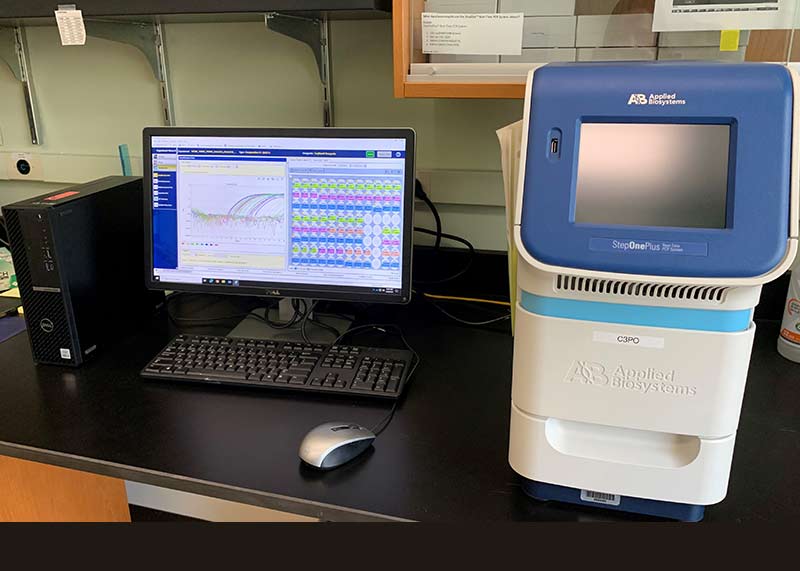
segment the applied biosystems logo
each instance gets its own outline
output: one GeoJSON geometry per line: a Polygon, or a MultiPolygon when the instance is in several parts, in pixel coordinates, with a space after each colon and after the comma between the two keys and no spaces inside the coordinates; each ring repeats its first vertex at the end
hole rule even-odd
{"type": "Polygon", "coordinates": [[[651,93],[647,95],[643,93],[631,93],[628,100],[628,105],[647,105],[656,106],[679,105],[686,105],[686,100],[678,97],[676,93],[668,93],[651,93]]]}
{"type": "Polygon", "coordinates": [[[570,367],[563,381],[569,383],[577,383],[599,387],[633,391],[645,394],[667,394],[680,397],[694,397],[697,393],[696,387],[675,383],[676,370],[661,370],[650,367],[642,369],[628,368],[621,364],[611,369],[600,363],[592,361],[576,360],[570,367]]]}

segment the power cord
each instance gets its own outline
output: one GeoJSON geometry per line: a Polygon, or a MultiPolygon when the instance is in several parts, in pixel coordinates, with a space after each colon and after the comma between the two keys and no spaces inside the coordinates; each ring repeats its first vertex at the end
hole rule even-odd
{"type": "Polygon", "coordinates": [[[455,296],[433,294],[424,292],[421,294],[427,298],[449,301],[458,301],[490,304],[510,307],[511,303],[507,301],[478,298],[455,296]]]}
{"type": "Polygon", "coordinates": [[[424,202],[427,206],[434,218],[435,226],[435,230],[418,227],[414,227],[414,231],[430,235],[435,237],[434,246],[434,250],[439,252],[442,238],[458,242],[466,246],[469,252],[469,257],[465,266],[463,269],[450,276],[435,280],[415,280],[415,283],[422,285],[430,285],[444,283],[451,281],[465,274],[471,267],[474,260],[475,252],[474,248],[470,242],[462,237],[443,232],[441,218],[437,208],[428,196],[423,187],[419,179],[415,179],[415,196],[424,202]]]}
{"type": "Polygon", "coordinates": [[[282,322],[277,322],[269,319],[269,308],[265,308],[264,317],[252,311],[236,313],[215,317],[182,317],[174,315],[169,309],[169,302],[177,296],[192,295],[185,293],[177,293],[167,297],[166,309],[169,319],[177,325],[186,327],[199,326],[236,319],[256,319],[274,329],[286,329],[300,324],[300,332],[305,342],[311,343],[307,333],[306,324],[310,323],[331,333],[335,338],[339,338],[341,334],[336,328],[317,319],[312,316],[318,301],[314,301],[309,309],[307,302],[301,299],[292,299],[292,305],[293,313],[289,320],[282,322]]]}
{"type": "Polygon", "coordinates": [[[292,304],[293,314],[286,322],[276,322],[269,319],[268,314],[268,310],[265,310],[264,322],[274,329],[286,329],[292,327],[300,321],[304,320],[308,313],[308,307],[306,301],[295,298],[296,299],[292,299],[292,304]],[[303,310],[300,309],[300,305],[301,301],[303,305],[303,310]]]}
{"type": "MultiPolygon", "coordinates": [[[[413,354],[413,363],[406,379],[406,389],[410,384],[413,376],[421,360],[417,352],[408,342],[401,328],[395,324],[367,324],[358,326],[352,328],[342,334],[334,341],[333,345],[337,344],[343,339],[353,333],[366,331],[374,329],[386,334],[393,330],[396,335],[398,335],[404,345],[413,354]]],[[[389,425],[393,418],[399,404],[399,398],[394,403],[388,414],[371,429],[377,438],[389,425]]]]}
{"type": "Polygon", "coordinates": [[[415,196],[426,204],[434,218],[436,229],[434,248],[438,250],[441,244],[442,232],[442,222],[438,210],[425,191],[419,179],[415,179],[415,196]]]}
{"type": "MultiPolygon", "coordinates": [[[[440,284],[455,280],[465,274],[471,268],[474,261],[475,254],[475,250],[473,246],[469,241],[462,237],[442,232],[438,234],[443,238],[461,243],[467,247],[469,257],[464,267],[452,275],[443,278],[432,280],[415,280],[415,283],[422,285],[431,285],[440,284]]],[[[438,235],[435,231],[419,227],[414,227],[414,231],[430,235],[438,235]]]]}
{"type": "Polygon", "coordinates": [[[331,325],[325,323],[316,319],[313,317],[309,317],[308,321],[313,324],[320,328],[332,333],[335,338],[341,335],[340,331],[331,325]]]}
{"type": "Polygon", "coordinates": [[[300,330],[303,340],[307,343],[312,343],[307,334],[306,329],[306,323],[309,322],[333,334],[336,339],[341,338],[341,333],[332,326],[324,323],[312,317],[314,311],[320,300],[317,300],[312,302],[310,307],[304,313],[300,325],[300,330]]]}
{"type": "MultiPolygon", "coordinates": [[[[462,324],[472,326],[481,326],[488,325],[510,319],[511,315],[510,312],[500,316],[485,320],[479,321],[474,321],[466,320],[452,314],[439,304],[435,299],[454,302],[485,303],[510,307],[510,302],[473,298],[429,294],[422,292],[423,298],[435,308],[450,319],[462,324]]],[[[414,289],[413,293],[418,293],[414,289]]]]}
{"type": "Polygon", "coordinates": [[[494,318],[482,321],[468,321],[451,314],[437,303],[430,300],[428,300],[436,309],[449,318],[462,324],[473,326],[481,326],[488,325],[510,319],[511,315],[509,314],[504,315],[494,318]]]}
{"type": "MultiPolygon", "coordinates": [[[[434,250],[438,252],[442,238],[463,244],[467,248],[468,254],[467,261],[463,268],[453,274],[446,277],[432,280],[414,280],[415,285],[433,285],[446,283],[454,280],[466,274],[472,267],[476,254],[473,245],[465,238],[443,232],[441,218],[436,207],[425,192],[420,181],[415,179],[415,196],[424,202],[430,210],[434,218],[436,229],[432,230],[426,228],[414,227],[414,232],[435,236],[434,250]]],[[[460,318],[450,313],[433,300],[438,299],[449,301],[462,301],[494,304],[498,305],[511,306],[508,302],[449,296],[439,296],[421,291],[424,298],[438,310],[448,317],[460,323],[473,326],[487,325],[511,318],[509,314],[482,321],[471,321],[460,318]]]]}

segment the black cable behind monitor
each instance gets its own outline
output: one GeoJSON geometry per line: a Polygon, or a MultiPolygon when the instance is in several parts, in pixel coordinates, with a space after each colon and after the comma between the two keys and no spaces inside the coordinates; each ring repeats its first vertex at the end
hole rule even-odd
{"type": "MultiPolygon", "coordinates": [[[[442,232],[438,235],[439,237],[455,241],[465,245],[468,251],[468,259],[465,265],[454,274],[442,278],[430,280],[414,280],[415,284],[424,285],[432,285],[446,283],[454,280],[465,274],[471,267],[474,261],[475,253],[475,249],[469,241],[462,237],[442,232]]],[[[430,235],[437,235],[435,231],[419,227],[414,227],[414,231],[430,235]]]]}
{"type": "Polygon", "coordinates": [[[467,262],[464,267],[452,275],[441,278],[429,280],[423,280],[417,279],[413,280],[416,285],[432,285],[446,283],[462,276],[470,269],[473,263],[475,255],[475,250],[472,244],[466,239],[457,235],[449,234],[443,232],[441,217],[436,206],[430,199],[424,189],[419,179],[415,179],[415,196],[424,202],[431,212],[434,218],[436,229],[432,230],[415,226],[414,231],[435,237],[434,250],[438,252],[443,238],[461,243],[468,249],[469,256],[467,262]]]}
{"type": "Polygon", "coordinates": [[[415,197],[426,203],[434,218],[436,228],[435,233],[436,238],[434,244],[434,248],[438,250],[441,244],[442,232],[442,222],[438,210],[425,191],[419,179],[415,179],[415,197]]]}

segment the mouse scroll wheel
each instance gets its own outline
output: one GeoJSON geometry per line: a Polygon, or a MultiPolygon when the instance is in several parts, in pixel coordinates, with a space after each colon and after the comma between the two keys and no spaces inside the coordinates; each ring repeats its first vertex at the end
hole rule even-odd
{"type": "Polygon", "coordinates": [[[360,429],[362,428],[358,425],[352,424],[348,425],[342,425],[334,427],[331,428],[332,431],[337,431],[349,429],[356,430],[360,429]]]}

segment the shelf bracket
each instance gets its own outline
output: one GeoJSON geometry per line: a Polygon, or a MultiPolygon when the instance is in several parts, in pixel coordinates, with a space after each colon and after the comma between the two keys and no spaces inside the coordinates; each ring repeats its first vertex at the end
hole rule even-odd
{"type": "Polygon", "coordinates": [[[168,62],[166,52],[163,25],[159,22],[150,23],[140,22],[121,22],[94,20],[86,20],[85,25],[87,35],[130,45],[142,52],[150,66],[156,79],[159,83],[162,106],[162,114],[166,125],[171,126],[175,124],[174,108],[168,62]]]}
{"type": "Polygon", "coordinates": [[[275,12],[265,13],[265,25],[271,30],[304,43],[310,47],[316,60],[323,91],[323,118],[325,127],[334,127],[334,113],[332,83],[332,58],[330,40],[330,23],[327,15],[323,15],[321,19],[311,18],[275,12]]]}
{"type": "Polygon", "coordinates": [[[38,106],[30,70],[30,61],[25,29],[21,26],[12,27],[0,27],[0,59],[6,63],[16,78],[22,83],[32,145],[42,145],[41,134],[38,122],[38,106]]]}

